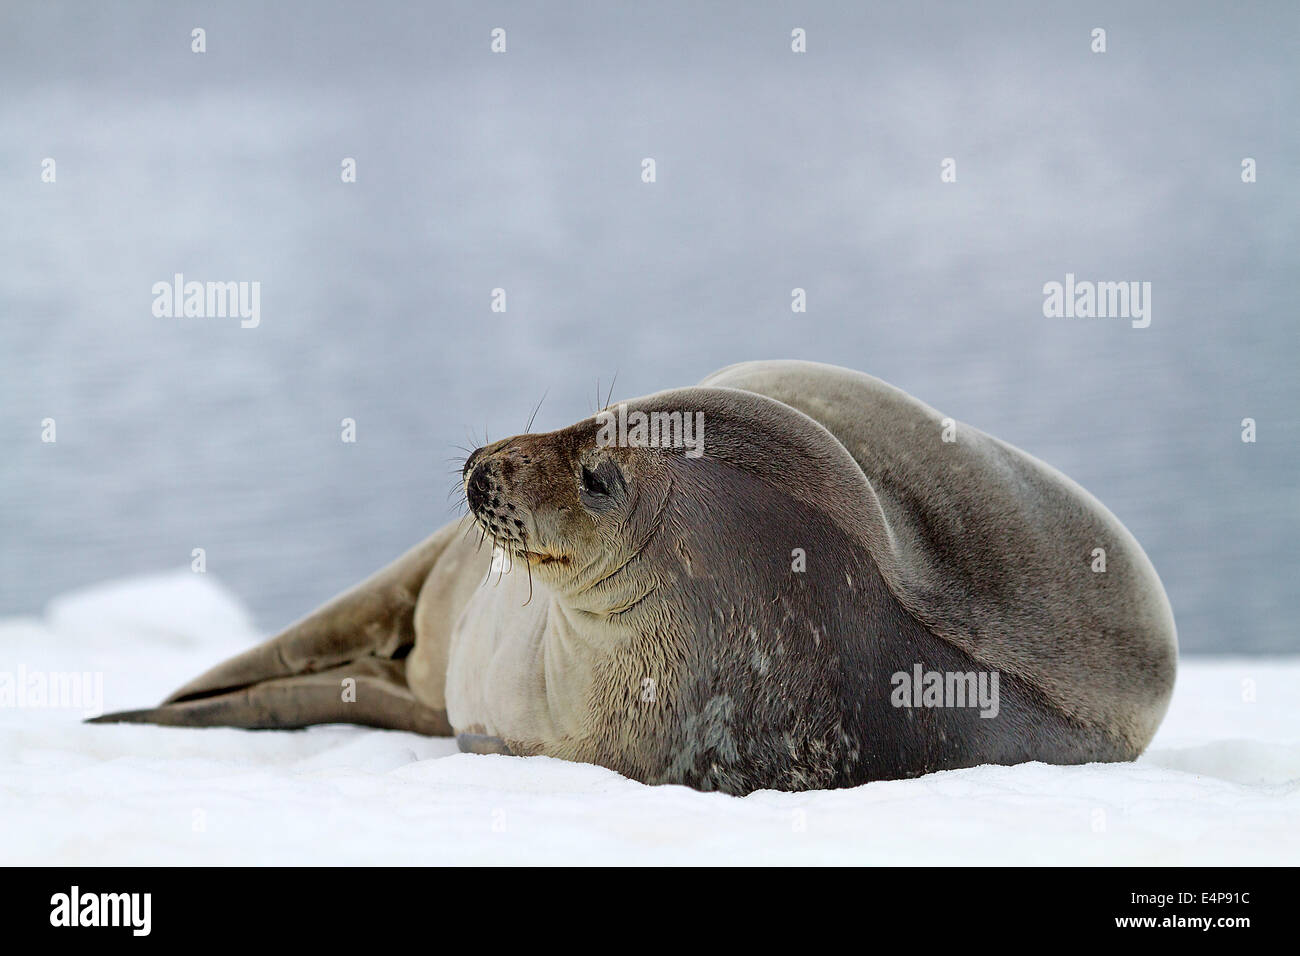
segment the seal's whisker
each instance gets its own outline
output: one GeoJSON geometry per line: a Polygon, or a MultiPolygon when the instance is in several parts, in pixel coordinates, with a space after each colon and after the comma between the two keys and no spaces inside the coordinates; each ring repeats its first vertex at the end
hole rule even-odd
{"type": "Polygon", "coordinates": [[[611,400],[613,391],[617,381],[618,371],[616,370],[610,385],[603,408],[608,408],[611,400]]]}
{"type": "Polygon", "coordinates": [[[550,389],[547,389],[535,407],[524,429],[524,433],[528,433],[530,432],[535,419],[550,389]]]}
{"type": "MultiPolygon", "coordinates": [[[[502,557],[498,565],[498,576],[496,586],[499,586],[505,570],[505,554],[507,550],[500,542],[499,540],[494,537],[494,545],[502,551],[502,557]]],[[[510,559],[513,561],[513,554],[510,559]]]]}
{"type": "Polygon", "coordinates": [[[528,577],[529,591],[528,598],[522,606],[526,607],[530,604],[533,596],[533,585],[531,575],[531,564],[525,557],[525,563],[527,571],[528,577]]]}

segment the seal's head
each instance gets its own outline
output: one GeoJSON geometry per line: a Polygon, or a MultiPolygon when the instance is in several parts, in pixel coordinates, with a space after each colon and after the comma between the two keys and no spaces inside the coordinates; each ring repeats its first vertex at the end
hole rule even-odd
{"type": "Polygon", "coordinates": [[[725,388],[691,388],[668,391],[617,405],[562,430],[511,437],[475,450],[465,462],[462,481],[471,514],[493,543],[526,562],[534,576],[575,607],[595,613],[622,614],[654,591],[678,590],[685,581],[710,578],[716,587],[731,591],[755,573],[756,563],[772,565],[771,574],[788,579],[791,550],[828,537],[827,528],[853,521],[862,509],[844,506],[868,494],[861,471],[840,444],[814,421],[784,404],[751,393],[725,388]]]}
{"type": "Polygon", "coordinates": [[[464,489],[471,514],[492,542],[528,565],[529,571],[555,593],[592,612],[609,613],[625,611],[629,602],[648,593],[652,582],[637,583],[628,566],[643,550],[660,526],[672,479],[658,450],[604,441],[601,415],[554,432],[520,435],[487,445],[470,455],[463,468],[464,489]]]}

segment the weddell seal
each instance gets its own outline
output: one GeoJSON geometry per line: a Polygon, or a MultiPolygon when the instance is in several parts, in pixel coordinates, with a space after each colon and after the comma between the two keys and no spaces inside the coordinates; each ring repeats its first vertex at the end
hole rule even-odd
{"type": "Polygon", "coordinates": [[[646,783],[675,783],[732,793],[841,787],[987,763],[1124,761],[1134,759],[1150,741],[1171,699],[1177,647],[1172,612],[1157,575],[1136,540],[1097,500],[1056,470],[864,373],[809,362],[767,361],[728,366],[694,386],[619,404],[563,430],[503,439],[471,453],[462,474],[472,527],[452,524],[280,635],[189,682],[156,709],[107,715],[96,720],[284,729],[338,721],[457,737],[463,750],[552,757],[599,764],[646,783]]]}

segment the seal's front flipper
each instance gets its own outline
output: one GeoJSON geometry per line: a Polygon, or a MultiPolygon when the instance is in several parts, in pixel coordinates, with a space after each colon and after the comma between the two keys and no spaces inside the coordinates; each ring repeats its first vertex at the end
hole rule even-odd
{"type": "Polygon", "coordinates": [[[251,729],[292,729],[327,723],[349,723],[382,728],[406,730],[427,735],[448,735],[452,732],[444,712],[428,707],[417,701],[405,684],[405,661],[368,657],[324,671],[269,680],[234,690],[169,702],[152,709],[111,713],[89,720],[93,723],[145,723],[169,726],[224,726],[251,729]]]}
{"type": "Polygon", "coordinates": [[[489,735],[468,733],[460,733],[456,738],[459,750],[464,753],[483,754],[497,754],[509,756],[515,756],[510,748],[501,738],[489,735]]]}
{"type": "Polygon", "coordinates": [[[414,610],[423,584],[448,543],[456,539],[456,526],[448,525],[385,568],[263,644],[218,665],[175,691],[158,708],[103,715],[92,722],[129,722],[184,726],[228,726],[263,729],[304,727],[312,724],[345,722],[447,736],[452,732],[443,712],[421,704],[408,689],[404,659],[415,643],[414,610]]]}

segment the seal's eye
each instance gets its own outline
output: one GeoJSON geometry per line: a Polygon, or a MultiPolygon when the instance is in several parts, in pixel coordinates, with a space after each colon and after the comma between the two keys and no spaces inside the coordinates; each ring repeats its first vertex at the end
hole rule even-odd
{"type": "Polygon", "coordinates": [[[598,473],[584,466],[581,472],[582,489],[587,495],[606,497],[612,491],[598,473]]]}
{"type": "Polygon", "coordinates": [[[578,477],[580,503],[590,511],[601,511],[613,508],[623,499],[626,485],[623,475],[618,465],[611,460],[607,459],[594,465],[581,467],[578,477]]]}

